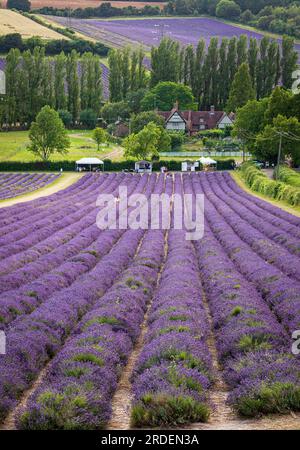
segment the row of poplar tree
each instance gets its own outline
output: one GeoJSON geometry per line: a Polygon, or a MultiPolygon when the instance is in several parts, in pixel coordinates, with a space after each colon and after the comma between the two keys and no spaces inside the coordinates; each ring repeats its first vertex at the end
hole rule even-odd
{"type": "MultiPolygon", "coordinates": [[[[298,56],[294,49],[294,40],[284,36],[281,44],[264,36],[260,41],[243,36],[223,39],[212,38],[206,47],[205,40],[200,40],[196,48],[190,45],[184,47],[169,38],[164,38],[158,47],[153,47],[151,51],[151,62],[145,55],[142,49],[114,49],[110,51],[108,60],[110,72],[109,79],[110,102],[118,102],[126,99],[129,93],[152,88],[161,81],[172,81],[178,83],[183,83],[191,88],[199,109],[207,109],[212,105],[219,109],[226,107],[234,78],[242,64],[247,63],[253,88],[258,99],[268,96],[279,82],[286,88],[292,88],[292,74],[296,67],[298,56]]],[[[21,125],[30,123],[44,105],[49,105],[57,110],[67,111],[71,114],[73,123],[77,123],[82,111],[91,110],[99,117],[102,104],[102,75],[99,57],[89,53],[79,56],[74,50],[68,56],[63,53],[51,58],[47,57],[43,48],[37,47],[31,52],[26,51],[22,53],[17,49],[11,49],[6,60],[6,96],[1,106],[2,122],[21,125]]]]}
{"type": "Polygon", "coordinates": [[[109,82],[110,102],[118,102],[126,99],[129,92],[134,92],[140,89],[149,87],[149,77],[146,70],[147,62],[142,48],[131,50],[130,46],[122,49],[112,49],[109,53],[108,59],[109,67],[109,82]]]}
{"type": "MultiPolygon", "coordinates": [[[[109,61],[110,73],[110,98],[112,102],[124,100],[129,93],[140,87],[154,86],[161,81],[169,81],[186,84],[191,88],[199,109],[207,109],[212,105],[220,109],[224,109],[228,100],[233,80],[240,66],[244,63],[248,64],[253,87],[258,99],[270,95],[275,86],[281,83],[286,88],[291,88],[292,82],[292,74],[297,65],[298,55],[294,48],[294,39],[284,36],[281,44],[264,36],[260,41],[251,37],[248,43],[248,36],[242,35],[238,38],[224,38],[220,41],[216,38],[212,38],[206,47],[204,39],[200,40],[196,48],[192,45],[182,47],[178,42],[166,37],[160,43],[159,47],[153,47],[151,53],[151,74],[149,78],[144,74],[140,79],[135,76],[136,70],[131,58],[129,49],[118,50],[110,53],[109,61]]],[[[142,66],[143,52],[139,52],[139,65],[142,66]]]]}
{"type": "Polygon", "coordinates": [[[63,53],[52,58],[46,57],[43,48],[35,47],[34,52],[26,51],[22,53],[17,49],[12,49],[6,59],[6,93],[2,110],[2,119],[9,124],[18,124],[23,125],[32,122],[43,106],[48,105],[58,110],[71,112],[73,122],[77,121],[81,111],[91,109],[98,114],[100,112],[102,97],[102,72],[99,58],[91,53],[85,53],[80,57],[75,50],[67,56],[63,53]]]}

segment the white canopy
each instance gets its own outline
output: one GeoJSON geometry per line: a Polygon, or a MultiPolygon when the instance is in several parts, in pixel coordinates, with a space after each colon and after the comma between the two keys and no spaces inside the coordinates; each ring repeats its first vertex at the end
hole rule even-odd
{"type": "Polygon", "coordinates": [[[206,165],[217,164],[217,162],[211,158],[209,157],[201,157],[200,160],[199,160],[202,165],[206,165]]]}
{"type": "Polygon", "coordinates": [[[77,161],[76,162],[77,165],[101,165],[105,163],[101,160],[97,158],[91,157],[90,158],[86,157],[88,158],[83,158],[77,161]]]}

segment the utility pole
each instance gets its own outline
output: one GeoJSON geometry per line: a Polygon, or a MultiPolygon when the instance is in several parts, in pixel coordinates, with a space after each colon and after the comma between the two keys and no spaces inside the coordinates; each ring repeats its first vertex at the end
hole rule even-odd
{"type": "MultiPolygon", "coordinates": [[[[1,109],[3,109],[3,116],[2,118],[2,114],[0,114],[1,118],[1,123],[3,119],[6,121],[6,131],[8,131],[8,114],[6,102],[6,76],[4,71],[0,70],[0,93],[1,109]],[[4,117],[5,114],[5,119],[4,117]]],[[[1,124],[0,122],[0,127],[2,127],[2,122],[1,124]]]]}
{"type": "Polygon", "coordinates": [[[279,176],[279,170],[281,158],[282,146],[282,134],[280,133],[279,145],[278,154],[277,163],[276,180],[278,180],[279,176]]]}

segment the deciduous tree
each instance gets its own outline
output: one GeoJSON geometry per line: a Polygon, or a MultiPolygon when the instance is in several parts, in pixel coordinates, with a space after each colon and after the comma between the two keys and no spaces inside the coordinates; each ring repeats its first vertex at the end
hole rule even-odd
{"type": "Polygon", "coordinates": [[[50,156],[56,152],[63,154],[67,153],[68,149],[70,146],[70,141],[63,123],[59,116],[59,114],[48,106],[44,106],[38,114],[35,121],[31,125],[29,133],[30,144],[27,149],[45,162],[49,160],[50,156]]]}

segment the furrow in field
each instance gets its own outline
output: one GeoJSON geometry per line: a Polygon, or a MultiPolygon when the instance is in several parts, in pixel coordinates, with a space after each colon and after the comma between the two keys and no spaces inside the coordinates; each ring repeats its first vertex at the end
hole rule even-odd
{"type": "MultiPolygon", "coordinates": [[[[7,355],[1,359],[0,392],[0,418],[4,418],[12,407],[14,407],[20,394],[28,388],[46,363],[60,348],[82,315],[88,310],[92,308],[93,303],[107,291],[116,279],[129,264],[141,237],[140,232],[135,232],[120,230],[120,239],[107,255],[89,272],[74,283],[71,287],[52,297],[28,316],[15,321],[14,326],[10,328],[7,334],[7,355]]],[[[141,177],[137,192],[143,192],[147,187],[148,177],[141,177]]],[[[151,179],[150,188],[153,184],[155,174],[151,179]]]]}

